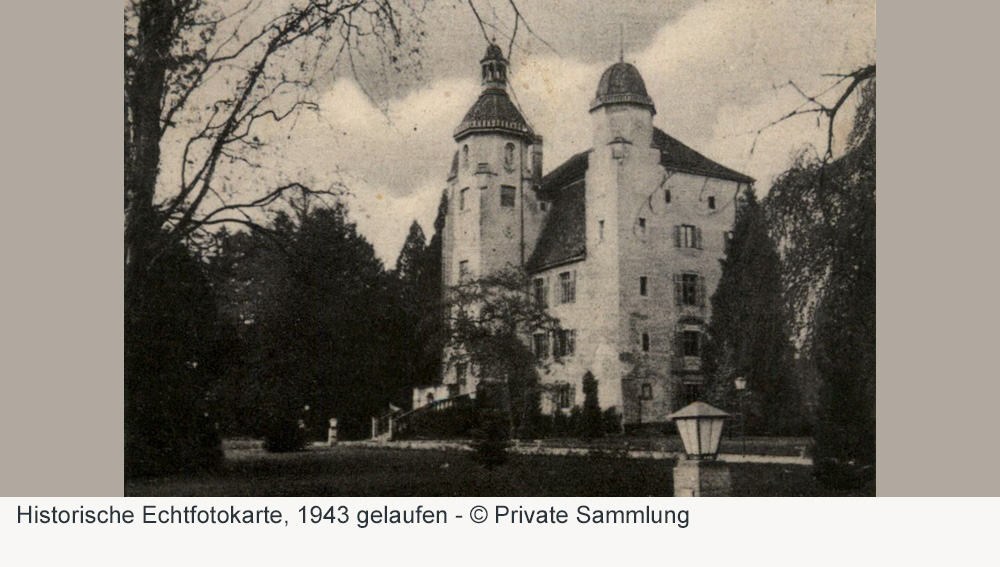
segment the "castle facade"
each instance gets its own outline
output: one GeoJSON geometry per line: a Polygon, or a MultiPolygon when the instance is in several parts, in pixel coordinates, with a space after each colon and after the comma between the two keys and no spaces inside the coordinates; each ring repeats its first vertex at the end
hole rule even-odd
{"type": "MultiPolygon", "coordinates": [[[[523,266],[531,276],[533,297],[559,319],[563,331],[526,337],[540,360],[558,355],[558,362],[544,365],[542,381],[547,387],[543,411],[564,411],[583,403],[582,379],[588,372],[597,379],[599,406],[618,409],[625,425],[663,422],[668,414],[697,398],[703,380],[701,357],[705,327],[710,315],[709,298],[718,283],[741,194],[754,180],[712,161],[654,126],[656,107],[637,68],[620,60],[602,74],[589,110],[593,136],[590,147],[542,176],[543,141],[507,94],[507,61],[498,47],[491,44],[481,62],[483,90],[454,132],[456,151],[448,178],[448,208],[443,238],[443,285],[448,289],[463,278],[480,276],[510,266],[523,266]]],[[[443,397],[474,393],[478,382],[475,372],[459,363],[445,369],[440,386],[415,390],[414,408],[443,397]]]]}

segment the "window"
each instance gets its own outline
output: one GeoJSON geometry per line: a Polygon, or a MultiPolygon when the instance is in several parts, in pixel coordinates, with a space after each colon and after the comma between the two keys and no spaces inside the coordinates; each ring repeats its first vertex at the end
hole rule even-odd
{"type": "Polygon", "coordinates": [[[731,247],[734,234],[733,231],[726,231],[724,234],[724,252],[729,255],[731,247]]]}
{"type": "Polygon", "coordinates": [[[648,383],[642,383],[641,388],[640,399],[645,400],[652,400],[653,396],[652,385],[648,383]]]}
{"type": "Polygon", "coordinates": [[[650,337],[649,333],[644,332],[641,337],[642,347],[642,352],[650,352],[650,337]]]}
{"type": "Polygon", "coordinates": [[[533,281],[533,298],[537,307],[544,308],[548,306],[548,286],[546,278],[535,278],[533,281]]]}
{"type": "Polygon", "coordinates": [[[708,199],[708,205],[709,209],[715,209],[716,207],[716,200],[714,196],[709,196],[708,199]]]}
{"type": "Polygon", "coordinates": [[[557,408],[562,409],[572,408],[574,399],[574,389],[572,385],[568,384],[560,384],[556,386],[554,394],[554,400],[557,408]]]}
{"type": "Polygon", "coordinates": [[[640,238],[646,238],[646,218],[639,218],[638,220],[639,234],[640,238]]]}
{"type": "Polygon", "coordinates": [[[599,234],[599,241],[603,241],[604,239],[604,220],[599,220],[598,222],[599,234]]]}
{"type": "Polygon", "coordinates": [[[696,330],[683,330],[681,338],[682,355],[686,357],[701,357],[701,332],[696,330]]]}
{"type": "Polygon", "coordinates": [[[562,303],[575,303],[576,287],[576,272],[574,271],[561,273],[559,277],[560,281],[561,296],[560,301],[562,303]]]}
{"type": "Polygon", "coordinates": [[[561,357],[570,356],[575,353],[575,330],[560,330],[555,335],[555,342],[554,346],[555,350],[555,355],[561,357]]]}
{"type": "Polygon", "coordinates": [[[516,191],[515,187],[509,186],[502,186],[500,195],[501,197],[500,201],[501,207],[515,207],[516,191]]]}
{"type": "Polygon", "coordinates": [[[547,333],[541,332],[533,335],[533,342],[532,340],[533,351],[537,359],[543,359],[548,357],[549,353],[549,342],[547,333]]]}
{"type": "Polygon", "coordinates": [[[456,380],[459,385],[466,385],[467,369],[467,363],[462,362],[456,364],[456,380]]]}
{"type": "Polygon", "coordinates": [[[704,306],[705,294],[704,278],[694,273],[674,274],[675,301],[676,305],[697,306],[699,307],[704,306]]]}
{"type": "Polygon", "coordinates": [[[506,171],[510,172],[514,171],[515,152],[516,150],[514,143],[506,143],[504,150],[504,166],[506,171]]]}
{"type": "Polygon", "coordinates": [[[461,163],[462,169],[467,169],[469,164],[469,149],[468,145],[463,145],[461,156],[461,163]]]}
{"type": "Polygon", "coordinates": [[[467,260],[459,261],[459,279],[461,283],[468,280],[470,274],[469,271],[469,263],[467,260]]]}
{"type": "Polygon", "coordinates": [[[665,201],[666,203],[670,203],[672,198],[671,190],[667,189],[669,190],[665,190],[665,201]]]}
{"type": "Polygon", "coordinates": [[[461,189],[459,197],[459,210],[465,210],[466,204],[467,194],[470,188],[465,188],[461,189]]]}
{"type": "Polygon", "coordinates": [[[701,236],[701,230],[693,225],[679,225],[675,227],[675,246],[681,248],[693,248],[702,249],[701,236]]]}
{"type": "Polygon", "coordinates": [[[640,276],[639,281],[639,290],[640,296],[648,296],[648,278],[645,276],[640,276]]]}
{"type": "Polygon", "coordinates": [[[548,210],[548,203],[542,200],[539,204],[540,210],[544,212],[548,210]]]}

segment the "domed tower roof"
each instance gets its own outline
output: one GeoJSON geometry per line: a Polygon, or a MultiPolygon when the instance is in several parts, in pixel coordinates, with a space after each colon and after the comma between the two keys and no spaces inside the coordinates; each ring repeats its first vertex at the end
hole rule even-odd
{"type": "Polygon", "coordinates": [[[620,61],[609,67],[602,75],[597,90],[595,99],[591,102],[591,112],[604,105],[617,104],[630,104],[648,107],[652,113],[656,113],[655,107],[652,100],[648,95],[643,78],[636,67],[631,64],[620,61]]]}
{"type": "Polygon", "coordinates": [[[535,135],[520,111],[510,99],[506,90],[507,80],[507,61],[499,47],[490,43],[484,57],[481,61],[483,90],[475,104],[471,107],[454,133],[456,142],[473,133],[496,132],[512,134],[534,139],[535,135]]]}

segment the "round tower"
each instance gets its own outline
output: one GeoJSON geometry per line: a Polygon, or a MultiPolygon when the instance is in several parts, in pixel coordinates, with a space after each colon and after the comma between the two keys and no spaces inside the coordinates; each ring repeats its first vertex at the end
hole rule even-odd
{"type": "Polygon", "coordinates": [[[478,277],[506,267],[522,265],[532,251],[540,224],[540,211],[532,183],[532,161],[541,159],[541,142],[508,94],[508,62],[498,45],[490,44],[481,60],[483,90],[454,132],[454,139],[457,145],[457,167],[450,186],[449,218],[454,220],[452,236],[454,246],[446,267],[445,285],[453,285],[465,277],[478,277]]]}
{"type": "Polygon", "coordinates": [[[594,145],[595,149],[615,144],[646,148],[651,147],[653,130],[652,119],[656,112],[652,99],[648,95],[643,78],[635,66],[620,60],[607,69],[601,76],[595,98],[591,103],[590,110],[593,120],[594,145]]]}

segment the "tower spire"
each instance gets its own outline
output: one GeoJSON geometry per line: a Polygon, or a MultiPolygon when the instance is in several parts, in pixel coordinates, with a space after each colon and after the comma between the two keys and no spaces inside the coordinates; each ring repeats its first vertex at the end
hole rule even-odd
{"type": "Polygon", "coordinates": [[[624,24],[620,22],[620,53],[619,62],[624,62],[624,24]]]}

